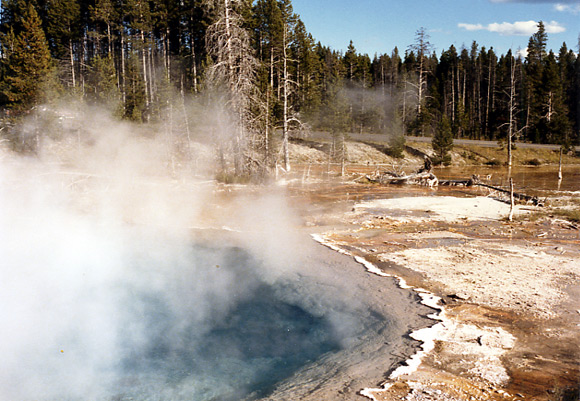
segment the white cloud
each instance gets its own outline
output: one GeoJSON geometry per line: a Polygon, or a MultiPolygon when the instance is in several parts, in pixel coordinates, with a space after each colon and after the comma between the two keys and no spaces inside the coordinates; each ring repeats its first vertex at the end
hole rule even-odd
{"type": "MultiPolygon", "coordinates": [[[[470,31],[486,30],[490,32],[494,32],[504,36],[510,36],[515,35],[526,36],[531,35],[536,32],[538,23],[535,21],[532,20],[528,21],[518,21],[511,23],[506,22],[498,23],[493,23],[486,25],[479,24],[459,23],[457,27],[470,31]]],[[[551,21],[544,24],[546,32],[552,34],[565,32],[566,28],[556,21],[551,21]]]]}
{"type": "Polygon", "coordinates": [[[464,23],[460,23],[459,22],[458,27],[464,29],[468,31],[472,31],[483,30],[486,28],[481,24],[472,24],[464,23]]]}
{"type": "Polygon", "coordinates": [[[580,14],[580,4],[574,4],[570,5],[566,4],[558,3],[554,5],[554,9],[559,12],[563,12],[575,14],[580,14]]]}

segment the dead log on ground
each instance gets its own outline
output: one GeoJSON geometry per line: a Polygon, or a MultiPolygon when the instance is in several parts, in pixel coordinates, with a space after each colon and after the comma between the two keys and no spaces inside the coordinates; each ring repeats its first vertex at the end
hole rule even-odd
{"type": "Polygon", "coordinates": [[[415,172],[410,174],[391,172],[376,172],[371,176],[367,175],[366,178],[371,182],[382,184],[392,184],[397,185],[408,184],[425,185],[431,187],[437,186],[439,182],[438,178],[433,174],[431,172],[432,163],[429,157],[425,155],[425,159],[424,166],[415,172]]]}
{"type": "MultiPolygon", "coordinates": [[[[510,190],[498,187],[481,182],[476,174],[469,179],[461,180],[439,180],[434,174],[429,171],[425,171],[425,166],[415,173],[407,174],[404,173],[400,174],[393,172],[380,172],[378,171],[371,175],[363,176],[370,182],[381,184],[401,185],[406,184],[425,185],[430,187],[441,186],[462,186],[466,187],[479,186],[487,188],[497,192],[507,199],[499,199],[509,203],[510,190]]],[[[514,199],[522,203],[530,203],[536,206],[543,206],[544,202],[537,197],[515,192],[513,194],[514,199]]]]}
{"type": "MultiPolygon", "coordinates": [[[[543,202],[537,197],[519,193],[513,191],[513,196],[515,200],[526,203],[530,203],[536,206],[543,206],[544,202],[543,202]]],[[[475,185],[491,189],[500,193],[504,195],[511,196],[510,190],[505,189],[487,184],[480,182],[477,178],[477,176],[473,176],[472,179],[475,185]]]]}
{"type": "Polygon", "coordinates": [[[462,186],[469,187],[477,184],[472,180],[474,179],[467,179],[465,180],[440,180],[439,182],[439,186],[462,186]]]}
{"type": "Polygon", "coordinates": [[[367,175],[366,178],[371,182],[382,184],[402,185],[406,184],[427,185],[425,186],[433,187],[438,185],[438,178],[433,174],[429,172],[425,172],[408,174],[399,174],[391,172],[386,172],[377,174],[373,176],[367,175]]]}

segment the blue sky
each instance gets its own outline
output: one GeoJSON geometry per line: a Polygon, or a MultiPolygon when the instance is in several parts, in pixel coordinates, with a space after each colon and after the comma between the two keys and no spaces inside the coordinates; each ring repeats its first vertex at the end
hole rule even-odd
{"type": "Polygon", "coordinates": [[[351,39],[359,53],[368,53],[372,58],[375,53],[390,53],[396,45],[402,55],[412,42],[419,27],[424,27],[430,36],[430,41],[438,54],[452,45],[459,49],[464,45],[469,49],[474,39],[480,46],[493,47],[497,54],[505,54],[510,47],[515,51],[526,49],[529,38],[537,29],[537,22],[543,20],[548,32],[548,48],[558,52],[563,42],[577,52],[580,29],[580,0],[562,0],[556,1],[540,0],[434,0],[398,1],[390,0],[292,0],[294,11],[299,14],[307,29],[314,36],[315,40],[336,50],[345,50],[351,39]]]}

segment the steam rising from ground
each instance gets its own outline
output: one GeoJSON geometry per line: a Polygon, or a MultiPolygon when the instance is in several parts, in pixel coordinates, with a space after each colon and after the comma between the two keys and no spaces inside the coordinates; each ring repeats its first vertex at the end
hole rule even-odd
{"type": "Polygon", "coordinates": [[[325,292],[304,278],[309,275],[308,256],[301,253],[306,240],[295,232],[296,220],[283,197],[275,193],[267,196],[244,196],[222,204],[216,183],[200,175],[193,165],[212,162],[212,151],[199,144],[195,158],[176,157],[171,137],[136,134],[134,126],[115,123],[95,113],[66,135],[44,133],[38,157],[24,158],[3,150],[0,156],[0,371],[0,398],[16,400],[145,399],[239,399],[270,385],[262,379],[276,371],[281,380],[295,368],[321,353],[342,347],[354,333],[358,304],[348,299],[349,287],[333,288],[325,292]],[[197,245],[191,229],[227,226],[240,233],[213,245],[197,245]],[[266,340],[250,341],[259,334],[266,340]],[[297,350],[304,350],[304,355],[295,355],[297,350]]]}

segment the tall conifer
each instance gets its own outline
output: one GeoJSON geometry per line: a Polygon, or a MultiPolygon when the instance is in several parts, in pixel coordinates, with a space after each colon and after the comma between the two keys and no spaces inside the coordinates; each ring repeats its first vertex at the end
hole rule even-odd
{"type": "Polygon", "coordinates": [[[78,55],[75,48],[75,45],[81,37],[81,16],[80,5],[77,0],[51,0],[47,2],[47,37],[54,55],[58,59],[66,66],[68,79],[64,79],[69,85],[73,87],[77,86],[78,80],[78,55]]]}
{"type": "Polygon", "coordinates": [[[33,5],[29,2],[17,23],[22,25],[21,33],[8,35],[12,38],[10,43],[3,43],[4,62],[4,73],[3,80],[0,86],[0,91],[2,98],[2,103],[8,107],[18,111],[23,111],[44,100],[44,91],[51,68],[51,58],[46,38],[42,28],[40,19],[33,5]]]}

